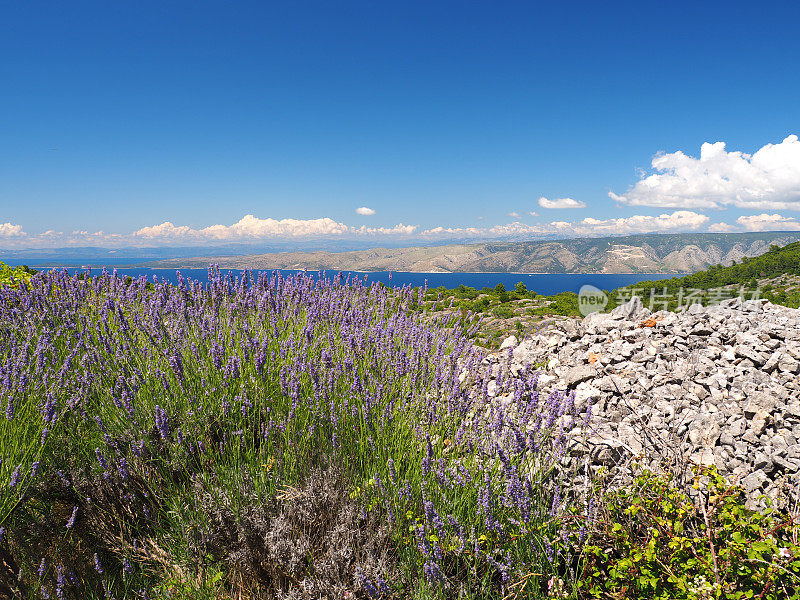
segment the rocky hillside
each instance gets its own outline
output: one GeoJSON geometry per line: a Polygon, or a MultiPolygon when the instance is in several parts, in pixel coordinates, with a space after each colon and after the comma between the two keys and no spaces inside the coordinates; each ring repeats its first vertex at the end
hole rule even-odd
{"type": "Polygon", "coordinates": [[[540,393],[573,393],[579,410],[591,418],[573,429],[569,450],[577,467],[583,468],[587,460],[595,472],[602,464],[622,475],[636,461],[655,469],[671,467],[684,475],[691,464],[714,465],[724,474],[742,485],[752,506],[759,505],[761,493],[785,505],[800,488],[800,310],[776,306],[762,300],[732,300],[710,307],[692,305],[685,313],[649,312],[637,298],[607,314],[595,313],[582,320],[562,320],[517,345],[516,338],[506,339],[501,350],[487,356],[483,364],[495,377],[485,392],[500,402],[512,402],[515,378],[546,365],[537,377],[540,393]]]}
{"type": "Polygon", "coordinates": [[[782,246],[800,239],[800,234],[785,232],[734,234],[655,234],[618,237],[573,239],[553,241],[505,242],[391,249],[381,248],[348,252],[290,252],[236,256],[207,256],[154,261],[142,265],[155,268],[205,268],[210,263],[218,263],[222,268],[241,269],[292,269],[362,271],[465,272],[583,273],[691,273],[718,264],[729,265],[745,256],[752,257],[766,252],[772,244],[782,246]]]}

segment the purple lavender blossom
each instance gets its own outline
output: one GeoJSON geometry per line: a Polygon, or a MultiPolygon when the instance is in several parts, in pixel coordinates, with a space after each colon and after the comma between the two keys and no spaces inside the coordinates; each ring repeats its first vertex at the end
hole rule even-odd
{"type": "Polygon", "coordinates": [[[13,488],[17,486],[21,479],[20,468],[18,465],[12,473],[9,483],[9,487],[13,488]]]}
{"type": "Polygon", "coordinates": [[[155,420],[156,426],[158,430],[162,440],[167,440],[169,437],[169,420],[167,415],[165,411],[157,404],[154,409],[155,415],[155,420]]]}
{"type": "Polygon", "coordinates": [[[95,453],[97,461],[100,465],[103,470],[103,477],[107,479],[109,475],[108,471],[109,467],[107,462],[105,458],[99,448],[95,448],[95,453]]]}
{"type": "Polygon", "coordinates": [[[66,525],[66,529],[72,529],[75,523],[76,518],[78,513],[78,506],[75,506],[68,521],[66,525]]]}
{"type": "Polygon", "coordinates": [[[64,567],[60,565],[57,568],[56,591],[56,597],[60,600],[64,600],[64,588],[66,583],[66,579],[64,573],[64,567]]]}
{"type": "Polygon", "coordinates": [[[93,557],[94,567],[97,573],[101,574],[104,572],[103,569],[101,562],[99,558],[98,553],[95,552],[93,557]]]}

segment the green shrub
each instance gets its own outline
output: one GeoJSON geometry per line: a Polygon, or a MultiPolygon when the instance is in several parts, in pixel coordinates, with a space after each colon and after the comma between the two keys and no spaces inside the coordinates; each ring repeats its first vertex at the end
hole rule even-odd
{"type": "MultiPolygon", "coordinates": [[[[700,499],[695,505],[687,493],[668,478],[645,472],[625,489],[604,496],[594,527],[589,519],[588,537],[585,547],[585,573],[579,584],[582,593],[592,598],[673,600],[679,598],[692,600],[709,599],[742,600],[750,597],[768,600],[800,599],[800,547],[797,543],[800,525],[796,518],[771,510],[761,512],[745,509],[740,488],[728,485],[723,477],[713,468],[697,473],[693,487],[700,499]]],[[[586,534],[581,530],[578,539],[586,534]]]]}
{"type": "Polygon", "coordinates": [[[578,307],[577,296],[574,292],[565,292],[547,297],[551,302],[547,305],[538,307],[533,310],[536,315],[549,315],[553,314],[567,316],[576,316],[580,314],[578,307]]]}
{"type": "Polygon", "coordinates": [[[472,309],[476,312],[481,312],[490,306],[490,302],[487,296],[479,299],[472,304],[472,309]]]}
{"type": "Polygon", "coordinates": [[[499,318],[507,319],[514,317],[514,310],[509,306],[503,305],[494,309],[493,314],[499,318]]]}
{"type": "Polygon", "coordinates": [[[475,288],[466,286],[462,283],[455,291],[456,297],[460,298],[473,299],[477,297],[479,293],[475,288]]]}
{"type": "Polygon", "coordinates": [[[0,261],[0,287],[11,285],[17,285],[21,282],[28,282],[35,273],[35,272],[24,265],[14,268],[0,261]]]}

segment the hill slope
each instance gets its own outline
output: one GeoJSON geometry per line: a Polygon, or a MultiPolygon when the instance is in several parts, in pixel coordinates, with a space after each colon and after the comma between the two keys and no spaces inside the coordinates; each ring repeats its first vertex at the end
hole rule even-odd
{"type": "Polygon", "coordinates": [[[765,253],[753,258],[745,257],[737,264],[725,266],[721,265],[714,265],[705,270],[685,276],[656,281],[643,281],[628,287],[628,289],[649,289],[654,286],[672,296],[676,295],[682,290],[706,290],[730,287],[735,288],[745,287],[751,290],[760,290],[761,295],[775,303],[796,307],[800,298],[799,290],[800,282],[800,241],[781,247],[774,245],[765,253]]]}
{"type": "Polygon", "coordinates": [[[691,273],[716,264],[729,265],[746,257],[753,257],[765,253],[772,244],[780,246],[800,240],[800,232],[771,232],[766,233],[714,234],[653,234],[616,237],[569,239],[552,241],[502,242],[388,249],[384,248],[337,253],[321,251],[311,252],[289,252],[235,256],[207,256],[152,261],[142,265],[155,268],[203,268],[216,262],[221,268],[338,270],[359,271],[466,272],[587,273],[691,273]]]}

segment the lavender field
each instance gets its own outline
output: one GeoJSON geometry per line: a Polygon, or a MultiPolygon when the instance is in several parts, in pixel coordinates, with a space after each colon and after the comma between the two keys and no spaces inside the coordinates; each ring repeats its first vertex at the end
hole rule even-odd
{"type": "Polygon", "coordinates": [[[0,289],[0,383],[4,415],[0,420],[0,522],[2,526],[0,596],[30,598],[266,598],[489,597],[545,595],[576,566],[555,556],[570,545],[559,516],[559,486],[551,475],[570,421],[570,396],[538,397],[535,373],[514,382],[514,414],[488,403],[487,385],[473,379],[479,359],[463,320],[420,324],[416,292],[347,280],[246,273],[237,280],[212,272],[206,284],[181,279],[178,285],[117,278],[111,274],[82,279],[56,272],[0,289]]]}
{"type": "Polygon", "coordinates": [[[796,509],[756,511],[745,508],[743,491],[710,468],[696,468],[685,483],[632,465],[614,486],[582,457],[577,431],[597,431],[591,404],[577,406],[575,392],[544,385],[543,364],[515,362],[512,350],[486,356],[472,342],[479,323],[471,313],[424,313],[425,290],[366,285],[363,280],[246,272],[237,279],[211,268],[206,283],[178,277],[178,285],[108,274],[86,277],[5,269],[0,294],[0,585],[0,598],[170,598],[185,599],[524,598],[691,599],[800,598],[800,528],[796,509]]]}

